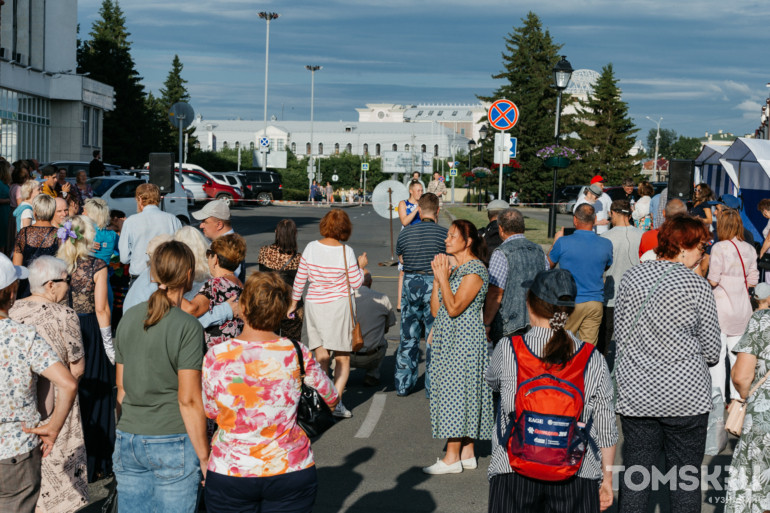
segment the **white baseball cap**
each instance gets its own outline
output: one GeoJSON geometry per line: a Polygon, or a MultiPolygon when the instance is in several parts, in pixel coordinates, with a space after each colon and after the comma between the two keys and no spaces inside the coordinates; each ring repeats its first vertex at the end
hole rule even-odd
{"type": "Polygon", "coordinates": [[[15,280],[28,278],[29,274],[28,269],[22,266],[14,266],[11,260],[3,254],[0,254],[0,290],[10,286],[15,280]]]}
{"type": "Polygon", "coordinates": [[[758,300],[762,300],[767,299],[770,295],[770,284],[763,282],[756,285],[754,289],[754,297],[758,300]]]}
{"type": "Polygon", "coordinates": [[[214,217],[223,220],[230,220],[231,217],[230,210],[226,202],[222,200],[214,200],[205,205],[204,208],[191,214],[196,219],[200,221],[204,220],[210,217],[214,217]]]}

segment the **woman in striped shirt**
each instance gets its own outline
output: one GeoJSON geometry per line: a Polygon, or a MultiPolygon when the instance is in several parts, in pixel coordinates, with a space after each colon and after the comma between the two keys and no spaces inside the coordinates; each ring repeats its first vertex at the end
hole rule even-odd
{"type": "MultiPolygon", "coordinates": [[[[363,283],[362,269],[368,264],[366,252],[356,259],[353,249],[342,243],[350,238],[352,230],[352,224],[347,214],[342,209],[332,209],[320,221],[320,232],[323,238],[309,243],[303,251],[293,286],[292,303],[288,313],[289,319],[293,317],[307,284],[307,293],[304,301],[305,309],[302,339],[310,350],[315,350],[315,357],[324,371],[328,372],[331,351],[334,351],[335,366],[334,375],[335,387],[341,397],[348,379],[350,370],[350,353],[352,349],[352,314],[348,296],[352,289],[358,289],[363,283]]],[[[349,418],[353,415],[340,401],[333,412],[336,417],[349,418]]]]}

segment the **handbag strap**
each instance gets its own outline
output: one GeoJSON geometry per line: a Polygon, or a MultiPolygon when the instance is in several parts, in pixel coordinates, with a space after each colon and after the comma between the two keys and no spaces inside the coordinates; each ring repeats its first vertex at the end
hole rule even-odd
{"type": "Polygon", "coordinates": [[[748,289],[747,276],[743,259],[737,246],[734,242],[734,241],[730,240],[729,242],[731,242],[735,248],[740,260],[742,267],[745,285],[748,292],[748,289]]]}
{"type": "Polygon", "coordinates": [[[305,372],[304,361],[303,355],[299,344],[296,340],[290,339],[294,347],[297,354],[300,371],[300,379],[301,383],[304,383],[305,372]]]}
{"type": "Polygon", "coordinates": [[[343,257],[345,277],[347,285],[347,289],[348,295],[349,305],[351,312],[351,324],[354,328],[356,323],[356,318],[352,303],[352,288],[350,284],[348,268],[346,256],[346,247],[343,243],[342,247],[343,249],[343,257]]]}
{"type": "Polygon", "coordinates": [[[291,262],[296,255],[298,253],[294,252],[293,252],[288,259],[281,267],[278,271],[279,272],[283,271],[291,262]]]}
{"type": "Polygon", "coordinates": [[[770,375],[770,370],[768,370],[768,372],[751,388],[747,397],[746,400],[753,395],[760,386],[767,380],[770,375]]]}

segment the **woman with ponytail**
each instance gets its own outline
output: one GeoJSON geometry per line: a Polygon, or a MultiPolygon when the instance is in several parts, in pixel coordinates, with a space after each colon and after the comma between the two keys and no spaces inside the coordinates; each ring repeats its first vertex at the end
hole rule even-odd
{"type": "Polygon", "coordinates": [[[196,318],[184,312],[180,307],[184,293],[191,289],[196,259],[189,247],[179,241],[167,241],[154,251],[150,264],[152,277],[159,287],[148,300],[133,307],[124,314],[117,328],[115,342],[118,419],[113,464],[118,489],[118,508],[121,513],[152,511],[191,513],[197,511],[198,491],[208,465],[209,449],[202,398],[201,375],[204,341],[203,329],[196,318]]]}
{"type": "Polygon", "coordinates": [[[486,244],[472,224],[465,220],[456,220],[450,227],[445,241],[447,254],[437,254],[432,263],[434,281],[431,299],[431,313],[435,318],[428,357],[426,380],[430,402],[432,437],[448,439],[446,454],[434,464],[422,470],[428,474],[460,473],[465,469],[477,469],[474,448],[474,439],[491,439],[493,420],[492,391],[484,382],[484,372],[489,363],[486,335],[481,314],[488,286],[488,273],[483,261],[486,257],[486,244]],[[456,264],[453,268],[448,260],[451,256],[456,264]]]}
{"type": "Polygon", "coordinates": [[[78,315],[85,356],[85,370],[78,390],[86,447],[88,467],[88,481],[93,482],[112,473],[111,463],[115,432],[115,401],[112,391],[115,380],[114,367],[114,354],[111,324],[111,313],[108,301],[108,271],[106,262],[91,255],[95,234],[93,223],[84,216],[75,216],[66,220],[55,232],[59,242],[57,257],[66,262],[70,285],[67,303],[78,315]]]}
{"type": "Polygon", "coordinates": [[[499,394],[489,470],[490,488],[488,512],[493,513],[512,511],[527,513],[550,511],[555,513],[596,512],[607,509],[613,503],[612,468],[618,435],[612,403],[613,395],[609,371],[604,356],[591,345],[577,339],[565,326],[568,318],[574,309],[577,287],[571,272],[561,269],[539,272],[528,285],[527,302],[531,328],[521,337],[503,338],[496,346],[485,379],[493,390],[499,394]],[[512,419],[519,419],[522,413],[515,410],[519,366],[537,368],[555,374],[586,360],[584,371],[577,373],[583,376],[583,409],[579,420],[586,428],[591,439],[576,475],[568,479],[549,481],[526,477],[514,471],[511,467],[507,443],[513,426],[512,419]],[[574,359],[580,353],[583,359],[574,359]]]}

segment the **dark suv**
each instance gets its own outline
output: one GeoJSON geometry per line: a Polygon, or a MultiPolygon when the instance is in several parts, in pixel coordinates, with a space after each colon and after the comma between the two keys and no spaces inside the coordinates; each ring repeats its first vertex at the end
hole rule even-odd
{"type": "Polygon", "coordinates": [[[245,188],[244,191],[248,198],[255,198],[258,204],[264,206],[268,205],[274,200],[282,200],[282,181],[279,173],[272,171],[250,170],[241,170],[240,175],[245,188]]]}

